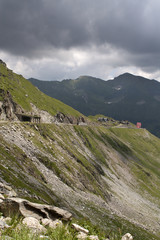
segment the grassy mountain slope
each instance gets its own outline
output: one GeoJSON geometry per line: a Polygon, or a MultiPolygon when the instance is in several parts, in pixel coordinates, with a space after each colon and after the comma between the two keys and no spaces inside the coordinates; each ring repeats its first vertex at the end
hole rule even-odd
{"type": "Polygon", "coordinates": [[[104,81],[100,79],[95,78],[86,76],[80,77],[75,80],[65,80],[61,82],[53,81],[50,82],[46,81],[40,81],[33,79],[29,80],[42,91],[48,95],[56,98],[73,107],[81,112],[86,115],[92,115],[101,114],[112,117],[118,120],[128,120],[134,123],[141,121],[143,126],[156,135],[160,137],[160,125],[159,121],[160,115],[159,111],[160,105],[160,83],[154,80],[151,80],[136,76],[127,73],[122,75],[121,75],[113,80],[108,81],[104,81]]]}
{"type": "MultiPolygon", "coordinates": [[[[20,75],[13,73],[11,69],[10,71],[3,62],[0,62],[0,89],[7,90],[11,93],[13,100],[18,104],[26,111],[32,111],[32,108],[30,103],[34,104],[38,109],[44,110],[48,112],[52,115],[54,115],[59,111],[69,115],[76,116],[80,116],[80,113],[72,108],[64,104],[58,100],[52,98],[47,96],[35,87],[27,80],[20,75]]],[[[1,97],[0,101],[1,99],[2,101],[2,95],[1,97]]]]}

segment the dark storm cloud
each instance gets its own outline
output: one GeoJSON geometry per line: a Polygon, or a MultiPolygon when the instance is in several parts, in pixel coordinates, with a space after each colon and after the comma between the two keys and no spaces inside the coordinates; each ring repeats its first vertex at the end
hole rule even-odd
{"type": "Polygon", "coordinates": [[[74,1],[65,1],[60,0],[56,1],[42,0],[29,0],[25,1],[19,0],[0,0],[0,29],[1,33],[0,40],[0,45],[1,49],[4,49],[20,55],[31,53],[35,54],[34,50],[38,50],[42,48],[46,49],[52,47],[60,48],[64,48],[71,47],[77,45],[82,45],[88,42],[90,37],[87,29],[85,16],[83,19],[83,15],[80,10],[76,5],[74,1]]]}
{"type": "MultiPolygon", "coordinates": [[[[0,0],[0,49],[16,55],[36,58],[37,57],[44,56],[54,49],[68,49],[73,47],[88,48],[93,45],[98,47],[108,43],[114,48],[125,50],[129,54],[134,54],[134,57],[128,57],[132,63],[146,66],[150,64],[155,65],[154,56],[160,53],[160,37],[159,28],[160,16],[159,14],[160,4],[158,0],[133,0],[135,1],[126,0],[52,0],[0,0]],[[146,60],[146,56],[150,56],[150,60],[146,60]]],[[[155,58],[157,62],[159,56],[155,58]]]]}

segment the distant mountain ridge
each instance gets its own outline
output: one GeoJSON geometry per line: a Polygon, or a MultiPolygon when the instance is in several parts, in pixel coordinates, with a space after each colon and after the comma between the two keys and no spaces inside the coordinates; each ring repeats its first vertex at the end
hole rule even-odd
{"type": "Polygon", "coordinates": [[[138,121],[142,122],[142,127],[146,128],[154,134],[160,137],[160,111],[159,113],[160,105],[160,83],[155,80],[150,80],[146,78],[140,76],[136,76],[129,73],[125,73],[117,77],[112,80],[105,81],[101,79],[88,76],[82,76],[74,80],[70,79],[61,81],[42,81],[32,78],[28,80],[46,94],[50,96],[60,100],[65,103],[71,106],[85,115],[92,115],[101,114],[112,117],[118,120],[128,120],[134,123],[138,121]]]}

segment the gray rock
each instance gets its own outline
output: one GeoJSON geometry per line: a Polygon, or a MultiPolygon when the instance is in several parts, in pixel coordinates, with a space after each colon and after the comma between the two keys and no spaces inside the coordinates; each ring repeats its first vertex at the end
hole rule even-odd
{"type": "Polygon", "coordinates": [[[98,236],[96,235],[90,235],[89,238],[91,240],[99,240],[98,236]]]}
{"type": "MultiPolygon", "coordinates": [[[[1,181],[0,184],[0,191],[1,195],[0,196],[4,196],[2,195],[4,194],[9,197],[16,197],[17,195],[17,194],[11,187],[7,185],[2,183],[1,181]]],[[[2,197],[0,197],[0,199],[5,199],[2,197]]]]}
{"type": "Polygon", "coordinates": [[[72,224],[72,226],[76,231],[86,233],[84,234],[88,234],[90,232],[88,230],[82,227],[77,224],[72,224]]]}
{"type": "Polygon", "coordinates": [[[133,236],[129,233],[126,233],[122,238],[121,240],[133,240],[133,236]]]}
{"type": "Polygon", "coordinates": [[[41,232],[46,232],[46,231],[45,227],[42,226],[36,218],[31,217],[27,217],[23,219],[22,223],[33,230],[33,231],[38,233],[41,232]]]}
{"type": "Polygon", "coordinates": [[[80,240],[84,240],[88,238],[88,235],[85,233],[81,232],[77,235],[77,239],[80,240]]]}
{"type": "Polygon", "coordinates": [[[0,193],[0,199],[3,200],[5,199],[3,195],[0,193]]]}
{"type": "Polygon", "coordinates": [[[45,226],[47,226],[54,229],[59,226],[62,226],[63,225],[62,221],[58,219],[54,221],[53,221],[50,219],[44,218],[46,219],[42,219],[42,224],[45,226]]]}
{"type": "Polygon", "coordinates": [[[38,237],[44,240],[48,240],[50,238],[47,236],[41,235],[38,237]]]}
{"type": "Polygon", "coordinates": [[[6,223],[4,220],[0,220],[0,229],[8,228],[11,227],[7,224],[6,223]]]}
{"type": "Polygon", "coordinates": [[[45,218],[47,218],[53,220],[60,219],[65,221],[69,221],[72,217],[72,214],[67,211],[54,206],[43,204],[39,204],[30,202],[24,199],[18,198],[7,198],[9,199],[4,199],[0,206],[0,210],[3,214],[5,217],[17,215],[25,217],[33,217],[39,220],[45,218]]]}

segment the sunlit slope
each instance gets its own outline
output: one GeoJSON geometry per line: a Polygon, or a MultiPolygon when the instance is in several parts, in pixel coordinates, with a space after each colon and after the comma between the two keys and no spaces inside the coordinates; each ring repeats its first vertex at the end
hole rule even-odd
{"type": "Polygon", "coordinates": [[[35,105],[38,109],[44,110],[48,112],[52,115],[54,115],[58,112],[61,112],[68,115],[76,116],[80,116],[80,113],[72,108],[64,104],[60,101],[47,96],[35,87],[27,80],[22,76],[14,73],[10,70],[8,69],[4,63],[0,63],[0,89],[7,90],[11,93],[13,100],[18,104],[26,111],[30,111],[32,110],[31,103],[35,105]]]}

